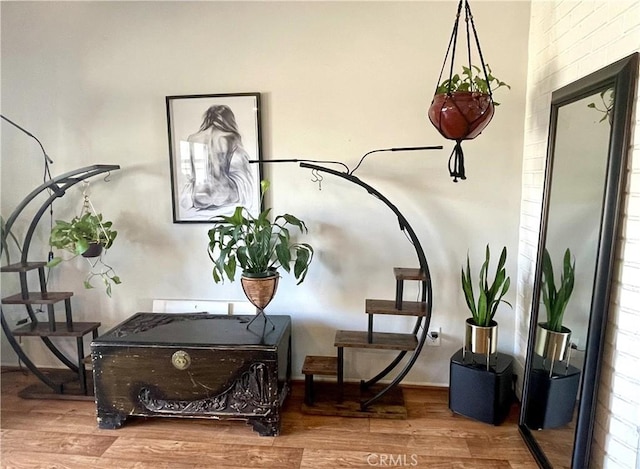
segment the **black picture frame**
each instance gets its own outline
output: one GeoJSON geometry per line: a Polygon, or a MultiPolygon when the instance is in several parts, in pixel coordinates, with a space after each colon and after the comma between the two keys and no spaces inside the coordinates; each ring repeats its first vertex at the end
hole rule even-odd
{"type": "Polygon", "coordinates": [[[231,94],[210,94],[166,96],[166,104],[173,216],[173,223],[210,223],[214,217],[222,215],[231,216],[238,205],[245,206],[256,218],[261,209],[260,182],[262,178],[262,158],[260,104],[260,93],[235,93],[231,94]]]}

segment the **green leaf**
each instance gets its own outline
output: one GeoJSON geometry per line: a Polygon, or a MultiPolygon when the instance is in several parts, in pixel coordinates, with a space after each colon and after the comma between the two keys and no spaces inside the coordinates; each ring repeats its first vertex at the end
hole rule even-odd
{"type": "Polygon", "coordinates": [[[236,260],[234,256],[229,256],[229,259],[227,263],[224,267],[224,270],[228,278],[232,281],[234,280],[236,269],[236,260]]]}
{"type": "Polygon", "coordinates": [[[270,186],[270,181],[268,180],[261,180],[260,184],[261,190],[261,195],[264,195],[269,188],[270,186]]]}
{"type": "Polygon", "coordinates": [[[55,257],[45,265],[50,268],[51,268],[56,266],[61,263],[63,259],[60,257],[55,257]]]}
{"type": "Polygon", "coordinates": [[[281,216],[286,220],[286,222],[299,228],[301,232],[305,233],[306,232],[308,231],[304,222],[300,220],[296,217],[292,215],[288,214],[285,214],[281,216]]]}
{"type": "Polygon", "coordinates": [[[477,325],[482,326],[488,326],[487,320],[488,316],[488,305],[487,296],[485,290],[481,289],[479,293],[477,312],[477,325]]]}
{"type": "Polygon", "coordinates": [[[303,282],[306,276],[313,252],[308,245],[303,246],[299,246],[296,251],[296,260],[294,266],[294,274],[295,278],[299,280],[297,284],[299,284],[303,282]]]}
{"type": "Polygon", "coordinates": [[[278,261],[283,268],[288,272],[290,271],[291,253],[285,241],[285,243],[281,242],[277,244],[275,248],[278,261]]]}
{"type": "Polygon", "coordinates": [[[85,252],[89,249],[89,242],[85,239],[78,239],[76,242],[76,249],[75,247],[76,254],[81,254],[85,252]]]}
{"type": "Polygon", "coordinates": [[[461,268],[461,279],[463,291],[465,295],[465,298],[467,305],[471,312],[472,316],[474,319],[477,315],[475,304],[474,294],[470,274],[469,259],[467,255],[467,273],[465,276],[465,271],[461,268]]]}
{"type": "Polygon", "coordinates": [[[215,283],[219,283],[223,280],[222,279],[218,273],[218,271],[217,267],[214,266],[213,270],[212,268],[212,275],[215,283]]]}
{"type": "Polygon", "coordinates": [[[488,253],[485,261],[482,265],[480,272],[479,277],[480,282],[479,283],[480,289],[486,292],[488,289],[487,275],[488,267],[490,259],[488,255],[488,253]]]}

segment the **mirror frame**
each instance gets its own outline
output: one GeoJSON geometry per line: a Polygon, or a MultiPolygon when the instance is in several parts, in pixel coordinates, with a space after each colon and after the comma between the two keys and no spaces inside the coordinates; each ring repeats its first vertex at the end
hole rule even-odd
{"type": "Polygon", "coordinates": [[[538,322],[542,274],[541,263],[546,241],[548,219],[558,112],[560,107],[582,99],[609,87],[614,87],[615,95],[609,145],[601,222],[597,252],[593,291],[588,326],[585,357],[580,390],[571,467],[577,469],[588,467],[595,419],[596,403],[610,298],[623,189],[626,176],[626,164],[630,146],[632,114],[638,68],[638,54],[637,52],[557,90],[552,93],[548,143],[539,235],[522,395],[522,403],[519,424],[520,433],[541,468],[553,468],[535,438],[534,434],[524,423],[532,365],[536,326],[538,322]]]}

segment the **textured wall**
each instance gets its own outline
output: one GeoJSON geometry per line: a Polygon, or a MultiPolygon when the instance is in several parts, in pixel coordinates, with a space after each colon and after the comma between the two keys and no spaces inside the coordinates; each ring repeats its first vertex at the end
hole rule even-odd
{"type": "MultiPolygon", "coordinates": [[[[630,1],[570,1],[542,2],[534,1],[532,5],[530,29],[528,82],[520,237],[516,350],[521,365],[525,354],[537,242],[547,140],[550,100],[552,91],[638,50],[640,46],[640,3],[630,1]]],[[[618,260],[606,339],[604,365],[599,393],[592,468],[637,468],[638,426],[640,422],[640,379],[636,366],[640,358],[640,142],[637,137],[640,125],[636,103],[635,136],[629,152],[628,182],[625,195],[623,228],[618,244],[618,260]]]]}
{"type": "MultiPolygon", "coordinates": [[[[454,22],[455,2],[2,2],[2,112],[40,137],[54,161],[53,175],[89,164],[109,163],[123,166],[106,184],[98,177],[91,185],[92,203],[118,226],[119,236],[107,257],[123,280],[109,300],[100,289],[83,290],[84,267],[71,261],[50,275],[51,289],[74,292],[73,306],[79,320],[100,319],[105,330],[135,312],[150,309],[153,299],[244,299],[239,282],[214,285],[206,249],[206,224],[172,224],[165,95],[262,92],[263,158],[303,158],[344,161],[353,168],[363,153],[379,148],[443,143],[445,150],[434,152],[371,154],[356,174],[390,199],[410,221],[426,251],[435,287],[433,326],[442,328],[442,346],[425,348],[407,380],[415,383],[448,385],[449,359],[461,345],[468,311],[460,287],[459,269],[468,251],[478,267],[487,242],[496,250],[509,246],[508,270],[515,280],[520,197],[529,11],[528,2],[479,2],[473,10],[484,53],[495,74],[513,86],[510,91],[498,91],[502,104],[482,136],[465,144],[468,180],[452,184],[446,166],[453,144],[441,138],[426,117],[454,22]]],[[[393,266],[418,266],[415,253],[390,210],[362,189],[327,174],[320,190],[309,172],[292,163],[266,166],[265,174],[272,184],[267,203],[276,213],[291,212],[306,221],[310,231],[307,241],[316,248],[316,258],[304,283],[297,287],[291,275],[283,275],[277,294],[267,311],[293,315],[294,375],[299,376],[305,354],[335,355],[335,329],[366,330],[365,298],[394,298],[393,266]]],[[[10,213],[28,191],[42,180],[41,157],[36,143],[2,123],[2,213],[10,213]]],[[[346,351],[346,376],[353,380],[375,375],[396,355],[386,351],[346,351]]],[[[504,305],[498,313],[501,352],[513,350],[514,312],[504,305]]],[[[55,218],[65,217],[80,208],[80,193],[74,191],[55,204],[55,218]]],[[[377,318],[376,330],[394,332],[411,331],[411,319],[377,318]]],[[[46,218],[32,248],[33,260],[46,255],[46,218]]],[[[39,342],[25,339],[40,364],[56,366],[39,342]]],[[[407,299],[416,299],[419,290],[414,284],[405,289],[407,299]]],[[[5,275],[2,288],[6,295],[16,293],[5,275]]],[[[3,363],[16,362],[12,353],[2,353],[3,363]]],[[[507,297],[514,302],[515,287],[507,297]]]]}

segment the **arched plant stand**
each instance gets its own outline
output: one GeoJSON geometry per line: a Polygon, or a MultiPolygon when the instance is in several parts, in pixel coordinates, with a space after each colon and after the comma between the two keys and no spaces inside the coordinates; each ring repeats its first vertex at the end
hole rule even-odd
{"type": "MultiPolygon", "coordinates": [[[[344,179],[363,188],[370,194],[380,200],[397,216],[400,230],[406,232],[416,252],[420,268],[393,268],[396,281],[396,294],[394,300],[366,300],[366,313],[368,317],[368,331],[337,331],[334,345],[337,349],[337,357],[307,356],[303,368],[306,382],[305,395],[305,410],[313,413],[355,416],[359,413],[375,413],[374,404],[382,402],[384,397],[392,394],[414,365],[427,339],[432,311],[432,284],[426,257],[420,242],[411,226],[399,209],[377,190],[353,175],[353,171],[342,172],[301,161],[300,166],[316,172],[324,172],[344,179]],[[385,368],[372,378],[360,383],[361,395],[358,411],[344,404],[344,348],[395,350],[399,352],[385,368]],[[373,319],[375,315],[416,316],[415,324],[411,333],[403,334],[379,332],[373,332],[373,319]],[[316,397],[313,379],[314,375],[337,375],[337,394],[336,405],[321,405],[316,397]],[[403,286],[405,281],[419,281],[421,285],[421,301],[403,301],[403,286]],[[384,378],[389,383],[379,387],[373,392],[366,393],[384,378]],[[405,365],[392,376],[392,373],[408,354],[405,365]]],[[[383,411],[389,418],[388,407],[382,406],[383,411]]]]}
{"type": "Polygon", "coordinates": [[[4,308],[0,308],[1,326],[9,343],[19,358],[25,365],[45,386],[31,386],[20,393],[21,397],[46,398],[80,398],[93,399],[87,383],[84,361],[84,337],[90,334],[96,339],[100,322],[73,322],[71,300],[72,292],[48,292],[46,283],[45,270],[47,262],[39,261],[29,261],[29,250],[34,233],[40,219],[55,200],[63,196],[69,188],[89,178],[120,169],[119,165],[93,165],[71,171],[44,182],[25,197],[7,219],[1,237],[1,246],[7,246],[7,239],[10,235],[12,226],[28,206],[41,194],[45,192],[49,195],[37,209],[28,227],[22,244],[20,261],[0,268],[1,273],[18,273],[20,281],[20,293],[2,298],[1,305],[24,305],[28,316],[27,323],[12,330],[5,316],[4,308]],[[71,373],[60,374],[44,372],[29,358],[16,337],[39,337],[53,355],[69,369],[71,373]],[[72,337],[76,339],[76,361],[72,361],[51,341],[50,337],[72,337]],[[39,291],[29,291],[27,273],[33,271],[38,271],[39,291]],[[38,320],[33,305],[46,305],[48,321],[42,322],[38,320]],[[64,303],[65,313],[65,322],[56,322],[54,305],[58,303],[64,303]]]}

